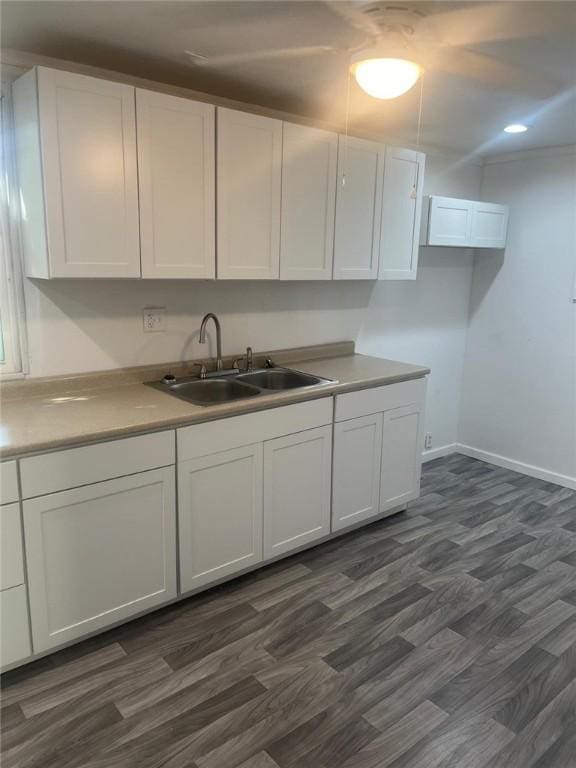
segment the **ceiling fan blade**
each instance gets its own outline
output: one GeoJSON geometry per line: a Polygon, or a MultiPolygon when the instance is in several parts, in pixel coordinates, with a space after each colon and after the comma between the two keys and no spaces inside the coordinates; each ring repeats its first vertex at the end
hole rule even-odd
{"type": "Polygon", "coordinates": [[[325,5],[335,14],[345,21],[351,26],[371,38],[378,37],[381,35],[381,30],[377,23],[359,8],[352,3],[339,0],[325,0],[325,5]]]}
{"type": "Polygon", "coordinates": [[[184,52],[195,66],[210,68],[223,67],[263,60],[284,60],[316,55],[338,51],[333,46],[309,46],[307,47],[301,47],[278,49],[266,49],[235,54],[212,56],[204,56],[191,51],[184,52]]]}
{"type": "Polygon", "coordinates": [[[483,3],[475,2],[454,10],[431,13],[428,18],[442,41],[452,46],[464,46],[478,43],[546,36],[551,33],[573,35],[576,28],[576,4],[569,2],[501,2],[483,3]]]}
{"type": "Polygon", "coordinates": [[[560,86],[556,83],[535,73],[524,70],[492,57],[463,48],[454,48],[448,46],[435,51],[430,61],[430,68],[442,70],[454,74],[471,78],[492,86],[503,89],[520,91],[533,98],[542,99],[550,98],[560,90],[560,86]]]}

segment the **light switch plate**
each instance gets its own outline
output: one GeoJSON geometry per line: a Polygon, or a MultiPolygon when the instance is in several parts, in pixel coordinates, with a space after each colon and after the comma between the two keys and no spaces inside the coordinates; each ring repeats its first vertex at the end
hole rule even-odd
{"type": "Polygon", "coordinates": [[[158,332],[165,332],[165,307],[148,307],[143,309],[143,328],[145,333],[158,332]]]}

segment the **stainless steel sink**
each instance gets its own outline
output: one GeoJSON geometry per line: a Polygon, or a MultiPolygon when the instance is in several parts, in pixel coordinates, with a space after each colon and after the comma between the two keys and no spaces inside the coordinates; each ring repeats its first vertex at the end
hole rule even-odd
{"type": "Polygon", "coordinates": [[[166,384],[161,384],[161,389],[177,397],[199,405],[205,405],[228,402],[240,399],[249,398],[260,395],[260,390],[247,384],[238,381],[234,378],[213,378],[209,379],[195,379],[166,384]]]}
{"type": "Polygon", "coordinates": [[[266,390],[285,390],[319,385],[327,382],[321,378],[289,369],[277,368],[272,368],[252,372],[242,373],[237,376],[237,381],[245,382],[266,390]]]}
{"type": "Polygon", "coordinates": [[[335,381],[289,369],[279,368],[258,369],[246,372],[241,371],[208,373],[206,378],[193,377],[177,380],[166,376],[161,382],[148,382],[148,385],[191,403],[204,406],[243,399],[285,390],[320,387],[335,381]]]}

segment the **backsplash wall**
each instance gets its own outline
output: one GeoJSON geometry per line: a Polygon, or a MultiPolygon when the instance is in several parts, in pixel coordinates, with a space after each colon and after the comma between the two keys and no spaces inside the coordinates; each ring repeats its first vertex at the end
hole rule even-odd
{"type": "MultiPolygon", "coordinates": [[[[356,340],[359,352],[430,365],[433,371],[428,388],[427,430],[432,432],[435,447],[456,442],[458,413],[472,270],[472,255],[461,249],[421,248],[418,280],[406,282],[320,282],[230,281],[216,282],[141,280],[25,280],[30,373],[33,377],[58,375],[188,359],[214,353],[214,331],[210,327],[208,350],[197,342],[201,317],[210,310],[217,313],[223,325],[223,349],[225,354],[241,353],[248,343],[257,350],[283,348],[343,340],[356,340]],[[166,307],[166,332],[143,333],[142,309],[147,306],[166,307]]],[[[456,163],[444,156],[427,156],[425,193],[478,198],[482,167],[471,163],[456,163]]]]}

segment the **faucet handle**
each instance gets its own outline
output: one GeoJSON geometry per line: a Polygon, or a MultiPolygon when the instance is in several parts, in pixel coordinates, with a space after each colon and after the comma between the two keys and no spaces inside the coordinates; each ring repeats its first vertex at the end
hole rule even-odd
{"type": "Polygon", "coordinates": [[[199,378],[204,380],[207,376],[207,368],[205,364],[203,363],[193,363],[193,367],[199,367],[200,369],[199,374],[199,378]]]}
{"type": "Polygon", "coordinates": [[[246,349],[246,354],[235,359],[233,363],[233,368],[237,368],[240,369],[240,365],[245,359],[245,371],[248,372],[253,370],[253,350],[249,345],[246,349]]]}

